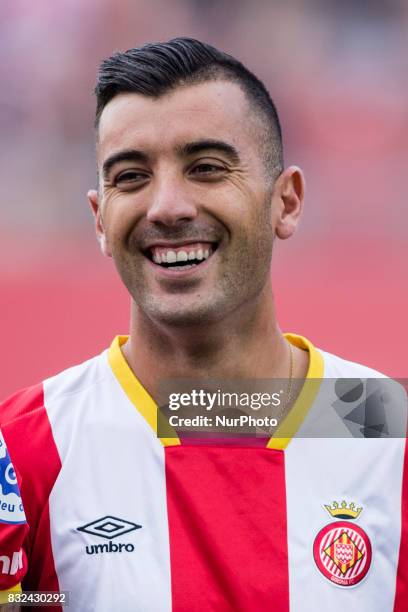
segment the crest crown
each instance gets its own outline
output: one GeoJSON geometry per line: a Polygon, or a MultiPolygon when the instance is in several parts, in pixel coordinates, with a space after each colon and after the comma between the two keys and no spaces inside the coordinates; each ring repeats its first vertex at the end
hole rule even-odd
{"type": "Polygon", "coordinates": [[[356,519],[361,513],[363,509],[362,507],[356,508],[354,502],[351,502],[348,506],[344,499],[340,504],[334,500],[332,506],[328,505],[324,505],[325,509],[335,518],[349,519],[356,519]]]}

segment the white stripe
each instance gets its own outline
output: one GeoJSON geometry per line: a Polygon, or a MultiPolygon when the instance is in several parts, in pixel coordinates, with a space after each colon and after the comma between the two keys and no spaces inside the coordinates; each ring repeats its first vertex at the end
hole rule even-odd
{"type": "MultiPolygon", "coordinates": [[[[289,578],[290,592],[290,612],[315,612],[317,600],[322,609],[338,612],[357,610],[361,612],[380,612],[393,609],[397,564],[400,540],[401,492],[404,439],[315,439],[296,438],[292,440],[285,452],[286,481],[287,485],[289,578]],[[373,560],[366,577],[355,587],[338,587],[322,574],[315,564],[312,554],[313,543],[319,531],[333,520],[328,515],[322,505],[344,500],[363,506],[363,511],[356,522],[367,534],[373,546],[373,560]],[[330,457],[341,457],[341,464],[326,460],[330,457]],[[378,486],[386,481],[387,487],[378,486]]],[[[365,556],[351,571],[351,576],[357,575],[367,566],[367,547],[358,539],[359,547],[365,556]]],[[[319,554],[322,564],[337,577],[343,577],[339,569],[324,560],[319,554]]],[[[322,547],[326,548],[330,538],[325,537],[322,547]]],[[[355,533],[352,539],[357,543],[355,533]]]]}
{"type": "Polygon", "coordinates": [[[171,611],[170,567],[164,461],[164,449],[125,395],[108,366],[105,354],[92,362],[72,371],[68,371],[45,384],[45,402],[56,444],[64,465],[50,497],[51,538],[55,563],[61,590],[70,591],[70,612],[109,612],[114,609],[123,612],[171,611]],[[109,540],[77,531],[78,527],[108,515],[138,524],[143,527],[110,540],[113,545],[126,544],[133,546],[133,552],[101,552],[97,554],[86,554],[86,546],[109,545],[109,540]]]}

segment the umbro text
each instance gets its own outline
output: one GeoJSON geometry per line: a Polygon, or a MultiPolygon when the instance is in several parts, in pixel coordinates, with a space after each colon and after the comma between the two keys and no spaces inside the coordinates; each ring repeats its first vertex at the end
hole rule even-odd
{"type": "Polygon", "coordinates": [[[127,552],[133,552],[135,549],[134,545],[130,543],[126,544],[121,543],[117,544],[110,542],[105,544],[87,545],[86,548],[86,552],[88,555],[105,553],[122,552],[126,551],[127,552]]]}

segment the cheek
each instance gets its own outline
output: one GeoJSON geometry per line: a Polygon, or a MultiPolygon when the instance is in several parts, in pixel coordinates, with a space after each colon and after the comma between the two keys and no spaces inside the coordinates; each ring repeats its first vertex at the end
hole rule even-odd
{"type": "Polygon", "coordinates": [[[254,206],[250,198],[234,187],[230,186],[227,188],[216,190],[206,194],[206,197],[201,200],[202,209],[210,218],[215,219],[220,222],[226,231],[232,238],[243,230],[246,231],[248,225],[253,223],[256,215],[253,212],[254,206]]]}
{"type": "Polygon", "coordinates": [[[230,177],[226,182],[223,189],[219,194],[223,201],[223,210],[229,215],[242,219],[255,218],[262,213],[269,196],[262,183],[258,183],[251,181],[244,180],[244,177],[230,177]]]}
{"type": "Polygon", "coordinates": [[[232,230],[248,237],[248,239],[253,240],[258,236],[265,240],[267,236],[273,235],[271,204],[265,193],[257,194],[252,193],[243,195],[237,192],[234,199],[229,198],[222,210],[232,230]]]}
{"type": "Polygon", "coordinates": [[[272,251],[273,239],[274,233],[272,224],[270,204],[265,201],[262,205],[258,205],[247,212],[245,219],[241,216],[238,239],[243,243],[248,256],[251,260],[251,263],[256,261],[263,265],[269,265],[272,251]]]}
{"type": "Polygon", "coordinates": [[[127,244],[132,232],[141,218],[140,207],[137,207],[132,199],[121,194],[120,196],[113,196],[106,201],[102,218],[107,239],[112,245],[127,244]]]}

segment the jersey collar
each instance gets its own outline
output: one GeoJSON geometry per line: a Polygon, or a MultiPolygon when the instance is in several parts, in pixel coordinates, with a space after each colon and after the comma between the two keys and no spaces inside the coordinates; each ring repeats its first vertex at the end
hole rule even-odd
{"type": "MultiPolygon", "coordinates": [[[[279,450],[284,450],[298,430],[311,407],[319,389],[324,372],[324,364],[322,355],[313,345],[310,341],[303,337],[292,333],[288,333],[284,336],[292,345],[309,352],[309,366],[305,383],[294,405],[274,435],[267,443],[267,448],[279,450]]],[[[124,357],[121,347],[127,340],[129,336],[116,336],[113,341],[108,351],[108,361],[115,377],[129,399],[154,432],[157,434],[157,420],[161,414],[156,403],[134,374],[124,357]]],[[[160,438],[161,443],[165,446],[171,446],[180,445],[180,441],[176,434],[171,438],[160,438]]]]}

